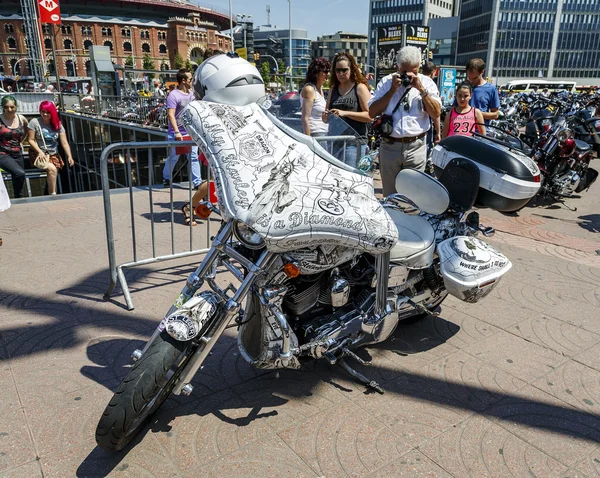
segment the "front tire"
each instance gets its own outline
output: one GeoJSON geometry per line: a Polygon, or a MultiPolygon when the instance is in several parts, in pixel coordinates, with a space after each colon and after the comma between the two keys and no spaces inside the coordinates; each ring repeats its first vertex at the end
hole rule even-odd
{"type": "Polygon", "coordinates": [[[135,364],[116,391],[101,417],[96,430],[96,440],[99,447],[107,451],[116,452],[127,446],[152,415],[164,402],[170,394],[183,368],[195,350],[192,342],[180,342],[170,337],[164,330],[155,340],[139,360],[135,364]]]}

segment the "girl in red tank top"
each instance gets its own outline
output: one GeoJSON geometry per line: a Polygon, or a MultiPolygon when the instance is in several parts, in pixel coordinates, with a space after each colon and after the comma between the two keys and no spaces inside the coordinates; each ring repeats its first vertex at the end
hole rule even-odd
{"type": "Polygon", "coordinates": [[[469,101],[471,97],[472,89],[471,85],[467,83],[462,83],[456,90],[456,104],[451,110],[450,116],[446,118],[442,134],[442,138],[449,136],[458,135],[471,136],[476,127],[480,134],[485,135],[486,133],[483,116],[480,110],[469,105],[469,101]]]}

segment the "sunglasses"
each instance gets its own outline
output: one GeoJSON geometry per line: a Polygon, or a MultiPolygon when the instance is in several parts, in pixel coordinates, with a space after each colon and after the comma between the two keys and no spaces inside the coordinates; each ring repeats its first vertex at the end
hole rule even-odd
{"type": "Polygon", "coordinates": [[[349,68],[337,68],[334,70],[338,73],[345,73],[349,71],[349,68]]]}

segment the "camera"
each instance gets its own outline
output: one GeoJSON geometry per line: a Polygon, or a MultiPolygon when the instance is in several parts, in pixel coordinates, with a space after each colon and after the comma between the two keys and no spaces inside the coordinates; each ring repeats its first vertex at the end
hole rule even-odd
{"type": "Polygon", "coordinates": [[[402,84],[404,87],[408,87],[410,84],[412,80],[406,73],[402,73],[400,76],[402,84]]]}

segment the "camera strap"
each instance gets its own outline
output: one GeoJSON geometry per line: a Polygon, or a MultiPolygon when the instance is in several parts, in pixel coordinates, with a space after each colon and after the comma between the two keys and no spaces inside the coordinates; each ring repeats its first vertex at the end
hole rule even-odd
{"type": "Polygon", "coordinates": [[[404,94],[403,94],[395,107],[392,112],[392,116],[398,109],[404,99],[408,94],[412,87],[410,86],[405,90],[404,94]]]}

